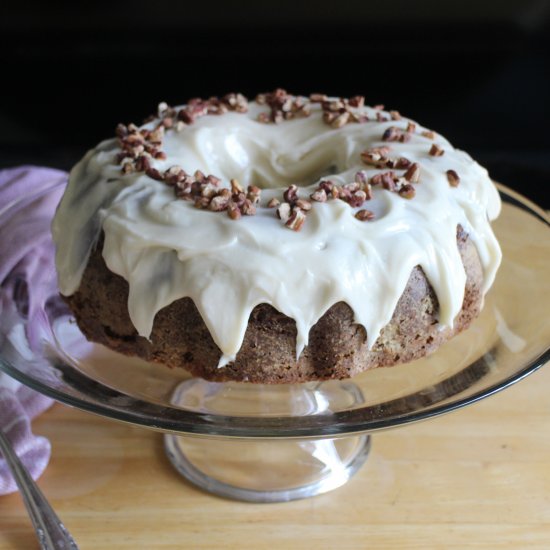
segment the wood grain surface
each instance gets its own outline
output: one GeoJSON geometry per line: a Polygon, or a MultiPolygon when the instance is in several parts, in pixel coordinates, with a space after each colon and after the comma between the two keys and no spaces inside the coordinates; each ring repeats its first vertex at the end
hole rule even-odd
{"type": "MultiPolygon", "coordinates": [[[[340,549],[351,548],[364,549],[549,549],[550,543],[550,365],[500,394],[438,419],[374,435],[372,453],[363,469],[345,486],[333,492],[310,499],[281,504],[246,504],[220,499],[192,487],[177,475],[163,454],[162,435],[105,419],[57,404],[34,423],[35,432],[49,437],[54,448],[50,465],[39,483],[82,549],[178,548],[189,549],[340,549]]],[[[26,550],[39,548],[19,494],[0,497],[0,550],[26,550]]]]}

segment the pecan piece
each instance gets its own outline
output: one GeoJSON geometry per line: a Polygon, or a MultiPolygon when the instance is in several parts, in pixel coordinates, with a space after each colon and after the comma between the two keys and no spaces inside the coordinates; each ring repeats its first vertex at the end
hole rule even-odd
{"type": "Polygon", "coordinates": [[[458,186],[460,182],[460,178],[455,170],[447,170],[446,173],[449,184],[453,187],[457,187],[458,186]]]}
{"type": "Polygon", "coordinates": [[[405,169],[410,167],[412,162],[408,159],[404,157],[399,157],[395,162],[394,167],[398,169],[405,169]]]}
{"type": "Polygon", "coordinates": [[[294,207],[290,216],[285,223],[287,227],[295,231],[299,231],[302,227],[304,223],[306,218],[306,214],[298,207],[294,207]]]}
{"type": "Polygon", "coordinates": [[[249,200],[255,205],[259,203],[261,195],[261,191],[258,187],[253,185],[249,185],[247,189],[247,199],[249,200]]]}
{"type": "Polygon", "coordinates": [[[325,191],[328,196],[332,193],[332,189],[334,188],[334,184],[335,183],[330,180],[322,180],[319,184],[318,188],[323,190],[325,191]]]}
{"type": "Polygon", "coordinates": [[[372,165],[376,167],[381,168],[387,166],[389,160],[388,156],[390,149],[386,146],[378,147],[365,150],[361,154],[361,158],[364,163],[368,165],[372,165]]]}
{"type": "Polygon", "coordinates": [[[368,184],[368,176],[366,172],[367,171],[361,170],[356,173],[353,180],[361,186],[368,184]]]}
{"type": "Polygon", "coordinates": [[[321,103],[327,101],[327,96],[324,94],[317,93],[313,93],[311,94],[310,94],[309,98],[312,103],[321,103]]]}
{"type": "Polygon", "coordinates": [[[211,198],[207,197],[199,196],[195,198],[194,207],[201,209],[207,209],[211,201],[211,198]]]}
{"type": "Polygon", "coordinates": [[[350,115],[349,112],[343,112],[331,121],[331,126],[334,128],[340,128],[347,124],[349,120],[350,115]]]}
{"type": "Polygon", "coordinates": [[[381,183],[385,190],[394,191],[396,190],[396,183],[394,179],[394,175],[393,172],[387,172],[382,174],[381,183]]]}
{"type": "Polygon", "coordinates": [[[320,202],[326,202],[327,200],[327,194],[325,190],[326,189],[321,188],[319,189],[318,189],[310,195],[310,197],[313,201],[320,202]]]}
{"type": "Polygon", "coordinates": [[[382,136],[382,140],[385,141],[399,141],[400,138],[403,132],[394,126],[389,126],[384,132],[382,136]]]}
{"type": "Polygon", "coordinates": [[[236,194],[243,193],[244,189],[243,188],[240,184],[237,179],[232,179],[230,180],[231,190],[233,194],[236,194]]]}
{"type": "Polygon", "coordinates": [[[163,174],[160,173],[160,171],[154,168],[150,168],[146,171],[146,175],[155,180],[159,181],[163,181],[164,179],[163,174]]]}
{"type": "Polygon", "coordinates": [[[419,182],[420,174],[420,167],[418,163],[413,163],[407,170],[405,173],[403,177],[409,182],[413,183],[417,183],[419,182]]]}
{"type": "Polygon", "coordinates": [[[228,206],[227,211],[229,217],[233,220],[237,220],[241,218],[241,212],[237,204],[231,202],[228,206]]]}
{"type": "Polygon", "coordinates": [[[133,162],[129,160],[128,161],[122,163],[121,172],[124,174],[129,174],[134,172],[135,171],[135,167],[133,162]]]}
{"type": "Polygon", "coordinates": [[[415,196],[416,192],[415,188],[411,185],[410,184],[406,184],[401,186],[398,192],[398,194],[402,197],[407,199],[411,199],[415,196]]]}
{"type": "Polygon", "coordinates": [[[369,221],[373,219],[375,217],[373,212],[369,210],[365,209],[364,209],[357,211],[355,214],[355,218],[359,220],[360,221],[369,221]]]}
{"type": "Polygon", "coordinates": [[[285,202],[283,202],[277,209],[277,215],[282,222],[286,223],[290,217],[291,213],[291,207],[289,203],[285,202]]]}
{"type": "Polygon", "coordinates": [[[367,196],[366,192],[362,190],[357,190],[359,191],[354,192],[348,201],[351,207],[359,207],[367,200],[367,196]]]}
{"type": "Polygon", "coordinates": [[[444,155],[445,151],[438,145],[434,143],[430,149],[429,151],[429,155],[438,157],[444,155]]]}
{"type": "Polygon", "coordinates": [[[299,199],[295,202],[296,207],[300,208],[302,211],[307,212],[312,209],[312,203],[304,199],[299,199]]]}
{"type": "Polygon", "coordinates": [[[141,155],[136,159],[135,166],[136,171],[141,172],[145,172],[149,169],[151,168],[150,161],[150,157],[146,156],[146,154],[142,155],[141,155]]]}
{"type": "Polygon", "coordinates": [[[255,215],[256,213],[256,208],[252,201],[249,199],[245,199],[240,209],[242,214],[249,216],[255,215]]]}
{"type": "Polygon", "coordinates": [[[284,200],[292,205],[298,200],[297,187],[297,186],[293,184],[290,186],[284,191],[283,196],[284,200]]]}
{"type": "Polygon", "coordinates": [[[183,181],[187,175],[181,166],[175,165],[166,170],[163,175],[164,181],[169,185],[175,185],[179,182],[183,181]]]}

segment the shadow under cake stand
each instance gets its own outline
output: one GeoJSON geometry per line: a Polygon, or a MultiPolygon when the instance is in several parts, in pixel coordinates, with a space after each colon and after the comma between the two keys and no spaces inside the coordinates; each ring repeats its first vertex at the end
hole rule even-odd
{"type": "Polygon", "coordinates": [[[444,414],[476,402],[510,386],[550,361],[550,221],[543,211],[513,191],[499,185],[504,210],[493,226],[503,249],[503,262],[493,287],[487,296],[482,314],[469,329],[451,340],[429,357],[404,365],[368,371],[348,380],[288,385],[260,385],[241,383],[213,383],[191,377],[184,372],[126,357],[86,341],[70,317],[44,318],[39,346],[31,346],[26,338],[24,317],[0,331],[0,369],[32,388],[66,404],[117,420],[164,432],[166,453],[174,466],[189,482],[223,497],[259,502],[285,501],[317,495],[345,484],[367,459],[372,433],[444,414]]]}

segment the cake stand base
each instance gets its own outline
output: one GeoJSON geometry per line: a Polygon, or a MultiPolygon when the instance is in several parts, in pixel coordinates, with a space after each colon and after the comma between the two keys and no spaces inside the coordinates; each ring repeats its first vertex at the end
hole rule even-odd
{"type": "Polygon", "coordinates": [[[224,440],[182,437],[169,434],[165,436],[165,448],[170,461],[179,473],[196,486],[216,495],[237,500],[263,503],[288,501],[310,497],[336,489],[346,483],[364,463],[370,449],[370,436],[364,435],[338,439],[294,440],[224,440]]]}
{"type": "MultiPolygon", "coordinates": [[[[370,437],[366,435],[319,439],[279,438],[270,440],[267,425],[265,439],[260,435],[253,439],[186,437],[169,434],[165,435],[165,449],[170,460],[178,472],[190,482],[211,493],[233,499],[256,502],[282,502],[314,496],[340,487],[348,481],[366,460],[370,447],[370,437]]],[[[291,416],[331,414],[332,411],[355,407],[364,401],[362,393],[352,381],[334,381],[289,385],[259,385],[240,383],[214,383],[195,378],[180,383],[172,393],[171,403],[185,409],[220,415],[254,415],[269,418],[291,416]]]]}

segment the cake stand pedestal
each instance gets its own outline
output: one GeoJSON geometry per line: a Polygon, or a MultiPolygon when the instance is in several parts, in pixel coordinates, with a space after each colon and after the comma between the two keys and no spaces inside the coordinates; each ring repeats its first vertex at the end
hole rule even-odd
{"type": "Polygon", "coordinates": [[[254,502],[284,502],[313,496],[333,490],[345,484],[363,465],[369,453],[371,437],[366,435],[336,439],[319,439],[291,441],[231,441],[201,440],[165,434],[165,447],[168,458],[179,473],[190,482],[208,492],[231,499],[254,502]]]}
{"type": "MultiPolygon", "coordinates": [[[[370,450],[371,437],[367,435],[320,439],[234,439],[230,440],[184,437],[167,433],[163,438],[167,455],[175,469],[190,482],[209,492],[228,498],[254,502],[282,502],[318,495],[340,487],[348,481],[364,463],[370,450]]],[[[192,379],[178,385],[171,399],[173,405],[187,409],[191,408],[204,413],[230,415],[245,402],[247,411],[258,413],[267,406],[272,414],[295,414],[321,415],[345,407],[358,407],[364,402],[361,390],[349,381],[329,385],[318,383],[295,386],[290,391],[272,392],[267,404],[265,392],[242,385],[233,384],[228,392],[228,386],[220,383],[210,383],[200,379],[192,379]]]]}

